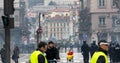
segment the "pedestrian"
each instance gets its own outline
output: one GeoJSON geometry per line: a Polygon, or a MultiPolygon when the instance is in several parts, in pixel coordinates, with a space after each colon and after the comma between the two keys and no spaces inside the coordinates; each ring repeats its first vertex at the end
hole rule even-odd
{"type": "Polygon", "coordinates": [[[116,63],[120,63],[120,47],[119,43],[116,43],[115,51],[116,57],[115,61],[116,63]]]}
{"type": "Polygon", "coordinates": [[[83,57],[83,59],[84,63],[89,63],[89,54],[90,48],[88,44],[87,45],[86,41],[83,41],[83,45],[81,46],[81,50],[83,57]]]}
{"type": "Polygon", "coordinates": [[[38,45],[37,49],[35,51],[31,53],[30,58],[30,63],[48,63],[47,58],[46,60],[45,52],[47,49],[47,43],[46,43],[43,41],[41,41],[38,45]]]}
{"type": "Polygon", "coordinates": [[[114,63],[116,60],[116,55],[115,50],[116,52],[115,47],[115,42],[111,41],[109,45],[109,49],[108,52],[110,59],[110,63],[114,63]]]}
{"type": "Polygon", "coordinates": [[[51,40],[48,44],[48,48],[46,52],[46,58],[48,59],[48,63],[54,62],[56,63],[58,62],[55,62],[60,60],[59,53],[58,49],[56,48],[54,42],[52,41],[51,40]],[[54,61],[55,60],[57,61],[54,61]]]}
{"type": "Polygon", "coordinates": [[[0,51],[2,63],[7,63],[6,59],[6,55],[5,52],[6,54],[5,45],[4,43],[3,46],[0,51]]]}
{"type": "Polygon", "coordinates": [[[13,50],[13,53],[12,58],[15,63],[18,63],[19,53],[20,55],[19,47],[17,46],[15,46],[13,50]]]}
{"type": "Polygon", "coordinates": [[[93,43],[91,43],[90,50],[91,58],[93,54],[98,48],[98,47],[95,40],[94,42],[93,40],[93,43]]]}
{"type": "Polygon", "coordinates": [[[91,59],[91,63],[108,63],[108,59],[107,55],[108,49],[109,44],[108,43],[106,40],[100,40],[98,43],[99,48],[98,48],[97,52],[96,50],[91,59]]]}

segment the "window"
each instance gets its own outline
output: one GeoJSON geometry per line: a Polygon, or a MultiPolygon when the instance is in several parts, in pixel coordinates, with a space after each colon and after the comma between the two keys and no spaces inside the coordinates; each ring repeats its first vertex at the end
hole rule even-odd
{"type": "Polygon", "coordinates": [[[114,8],[116,8],[116,4],[115,4],[114,0],[111,1],[111,6],[114,8]]]}
{"type": "Polygon", "coordinates": [[[64,28],[66,25],[66,23],[64,23],[64,28]]]}
{"type": "Polygon", "coordinates": [[[56,23],[55,25],[55,22],[53,27],[55,27],[56,23]]]}
{"type": "Polygon", "coordinates": [[[98,5],[100,8],[104,8],[105,6],[105,0],[98,0],[98,5]]]}
{"type": "Polygon", "coordinates": [[[52,33],[52,28],[50,29],[51,31],[52,33]]]}
{"type": "Polygon", "coordinates": [[[54,37],[56,37],[56,33],[54,33],[54,37]]]}
{"type": "Polygon", "coordinates": [[[54,23],[54,27],[57,27],[57,23],[54,23]]]}
{"type": "Polygon", "coordinates": [[[59,23],[57,23],[57,27],[59,27],[59,23]]]}
{"type": "Polygon", "coordinates": [[[63,25],[61,22],[61,27],[63,25]]]}
{"type": "Polygon", "coordinates": [[[54,33],[56,30],[56,28],[54,28],[54,33]]]}
{"type": "Polygon", "coordinates": [[[100,26],[103,25],[101,26],[105,25],[105,17],[101,16],[100,18],[99,16],[99,24],[100,26]]]}
{"type": "Polygon", "coordinates": [[[50,25],[52,28],[52,23],[50,25]]]}
{"type": "Polygon", "coordinates": [[[61,23],[59,23],[59,26],[61,26],[61,23]]]}
{"type": "Polygon", "coordinates": [[[113,26],[118,25],[120,25],[120,20],[118,20],[118,16],[113,16],[112,19],[112,24],[113,26]]]}
{"type": "Polygon", "coordinates": [[[112,19],[112,26],[115,26],[116,22],[115,21],[117,20],[117,16],[113,16],[112,19]]]}
{"type": "Polygon", "coordinates": [[[62,29],[61,27],[61,31],[62,33],[62,29]]]}
{"type": "Polygon", "coordinates": [[[116,5],[114,1],[112,0],[112,6],[115,6],[116,5]]]}

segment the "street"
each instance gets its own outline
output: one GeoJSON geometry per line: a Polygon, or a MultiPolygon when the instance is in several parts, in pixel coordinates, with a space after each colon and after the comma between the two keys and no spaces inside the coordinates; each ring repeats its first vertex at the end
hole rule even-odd
{"type": "MultiPolygon", "coordinates": [[[[65,52],[64,53],[64,49],[61,50],[60,55],[60,62],[57,63],[83,63],[83,57],[81,53],[78,53],[78,52],[76,48],[73,48],[74,54],[73,62],[67,62],[67,56],[65,52]]],[[[20,54],[19,63],[29,63],[29,58],[30,54],[20,54]]],[[[11,63],[15,63],[14,62],[11,58],[11,63]]],[[[1,61],[1,57],[0,59],[0,63],[3,63],[1,61]]],[[[68,49],[69,49],[69,48],[68,47],[68,49]]]]}
{"type": "MultiPolygon", "coordinates": [[[[78,53],[76,48],[74,48],[73,51],[74,51],[74,55],[73,62],[68,62],[71,63],[83,63],[83,62],[82,58],[83,60],[81,53],[78,53]]],[[[28,63],[30,54],[20,54],[19,63],[28,63]]],[[[57,63],[67,63],[67,56],[65,52],[64,53],[64,48],[62,51],[61,49],[60,56],[60,62],[57,63]]],[[[14,62],[11,58],[11,63],[15,63],[14,62]]],[[[2,63],[1,60],[0,58],[0,63],[2,63]]]]}
{"type": "MultiPolygon", "coordinates": [[[[30,60],[29,59],[30,54],[20,54],[19,63],[26,63],[30,60]]],[[[72,63],[83,63],[82,58],[82,57],[81,53],[75,53],[74,59],[73,62],[69,62],[72,63]]],[[[66,63],[67,62],[66,53],[60,53],[60,57],[61,59],[59,63],[66,63]]],[[[15,63],[14,62],[11,58],[11,63],[15,63]]],[[[2,63],[1,60],[0,63],[2,63]]]]}
{"type": "MultiPolygon", "coordinates": [[[[90,63],[91,57],[92,56],[93,60],[91,61],[103,62],[96,58],[97,54],[99,56],[98,57],[103,55],[106,62],[111,63],[116,62],[120,63],[120,12],[120,0],[0,0],[0,17],[1,15],[0,22],[0,63],[2,63],[1,58],[1,57],[4,58],[5,56],[5,61],[3,62],[7,61],[7,63],[15,63],[12,59],[16,54],[16,58],[19,58],[17,62],[20,63],[29,63],[30,58],[30,54],[37,48],[39,49],[40,47],[40,51],[45,52],[44,50],[41,50],[41,47],[44,46],[38,43],[45,42],[48,46],[50,42],[54,42],[47,47],[51,50],[53,46],[53,45],[57,48],[59,49],[50,51],[46,51],[46,55],[51,57],[50,58],[50,59],[54,59],[51,55],[56,56],[54,57],[59,58],[58,54],[60,55],[60,61],[56,63],[84,63],[88,57],[89,59],[88,63],[90,63]],[[104,53],[97,53],[93,55],[96,50],[102,52],[104,53]],[[66,61],[70,58],[71,60],[71,58],[74,60],[70,61],[66,61]],[[108,55],[108,61],[106,58],[107,53],[108,55]],[[84,56],[84,60],[83,62],[83,58],[82,53],[84,56]],[[54,52],[58,55],[53,55],[55,54],[52,52],[54,52]],[[66,53],[67,53],[68,51],[68,58],[66,53]],[[88,55],[89,51],[91,55],[88,55]],[[84,54],[84,52],[86,53],[88,54],[84,54]],[[74,58],[73,55],[74,52],[74,58]],[[58,50],[59,50],[59,54],[58,51],[58,50]],[[13,56],[11,55],[14,54],[13,56]]],[[[49,57],[46,58],[49,59],[49,57]]]]}

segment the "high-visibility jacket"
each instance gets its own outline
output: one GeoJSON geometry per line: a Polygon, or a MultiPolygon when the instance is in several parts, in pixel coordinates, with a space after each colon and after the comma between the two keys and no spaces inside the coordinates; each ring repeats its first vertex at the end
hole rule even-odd
{"type": "Polygon", "coordinates": [[[36,51],[33,52],[30,57],[30,63],[38,63],[38,58],[39,54],[43,55],[45,59],[45,63],[49,63],[48,62],[46,58],[42,52],[36,50],[36,51]]]}
{"type": "Polygon", "coordinates": [[[97,61],[100,56],[104,56],[105,60],[105,63],[108,63],[108,58],[106,54],[102,52],[95,52],[92,57],[91,59],[91,63],[97,63],[97,61]]]}

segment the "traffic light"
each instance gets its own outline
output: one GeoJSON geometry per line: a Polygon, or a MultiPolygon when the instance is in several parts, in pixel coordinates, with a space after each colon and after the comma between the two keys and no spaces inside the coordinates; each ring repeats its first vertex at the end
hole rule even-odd
{"type": "Polygon", "coordinates": [[[11,28],[14,28],[14,18],[10,18],[7,16],[2,16],[2,20],[3,22],[4,28],[9,28],[7,27],[11,28]]]}
{"type": "Polygon", "coordinates": [[[8,27],[9,25],[9,17],[7,16],[2,16],[2,19],[4,27],[8,27]]]}
{"type": "Polygon", "coordinates": [[[14,0],[4,0],[4,13],[5,15],[9,15],[14,14],[14,9],[15,11],[14,6],[14,0]]]}
{"type": "Polygon", "coordinates": [[[10,17],[12,18],[9,18],[9,28],[14,28],[14,18],[10,17]]]}

